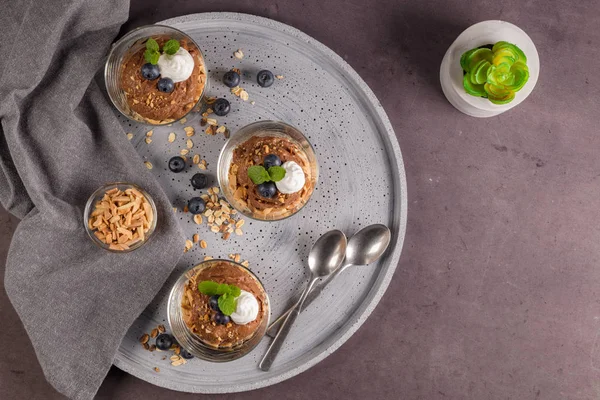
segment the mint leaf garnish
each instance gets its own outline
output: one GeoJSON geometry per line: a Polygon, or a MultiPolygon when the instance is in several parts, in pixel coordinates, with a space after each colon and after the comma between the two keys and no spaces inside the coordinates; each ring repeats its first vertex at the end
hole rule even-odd
{"type": "Polygon", "coordinates": [[[218,304],[219,308],[223,314],[228,316],[235,312],[236,308],[236,302],[235,297],[231,294],[224,294],[220,296],[218,300],[218,304]]]}
{"type": "Polygon", "coordinates": [[[155,40],[151,38],[149,38],[146,42],[146,47],[148,50],[157,51],[161,49],[158,46],[158,42],[155,40]]]}
{"type": "Polygon", "coordinates": [[[158,42],[154,39],[153,38],[149,38],[146,43],[146,49],[149,50],[157,52],[159,52],[159,46],[158,42]]]}
{"type": "Polygon", "coordinates": [[[268,173],[270,177],[270,178],[273,182],[277,182],[281,180],[285,177],[286,173],[286,169],[280,166],[273,166],[268,169],[268,173]]]}
{"type": "Polygon", "coordinates": [[[265,182],[271,181],[270,175],[264,167],[259,165],[249,167],[247,172],[249,177],[256,186],[265,182]]]}
{"type": "Polygon", "coordinates": [[[163,47],[163,52],[169,55],[174,55],[179,50],[180,46],[179,40],[171,39],[167,41],[163,47]]]}
{"type": "Polygon", "coordinates": [[[218,283],[211,281],[203,281],[198,284],[198,290],[202,293],[206,295],[211,296],[218,294],[217,292],[219,285],[218,283]]]}
{"type": "Polygon", "coordinates": [[[241,289],[238,287],[234,285],[229,285],[230,291],[229,293],[235,298],[239,297],[241,294],[241,289]]]}
{"type": "Polygon", "coordinates": [[[158,62],[160,55],[161,54],[157,51],[148,49],[144,51],[144,57],[147,62],[156,65],[158,62]]]}
{"type": "Polygon", "coordinates": [[[229,285],[225,283],[219,283],[211,281],[203,281],[198,284],[198,290],[203,294],[210,296],[220,295],[221,296],[225,295],[229,295],[235,298],[242,294],[242,290],[238,287],[234,285],[229,285]]]}

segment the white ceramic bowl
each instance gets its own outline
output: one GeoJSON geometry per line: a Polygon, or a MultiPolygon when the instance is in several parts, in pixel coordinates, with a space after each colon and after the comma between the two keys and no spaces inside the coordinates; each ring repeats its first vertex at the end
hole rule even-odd
{"type": "Polygon", "coordinates": [[[440,69],[440,80],[443,92],[450,103],[458,110],[468,115],[476,117],[491,117],[502,113],[520,104],[532,91],[536,84],[539,74],[539,58],[537,50],[532,40],[522,29],[508,22],[496,20],[490,20],[477,23],[471,26],[461,33],[449,48],[444,57],[440,69]],[[515,98],[511,103],[499,105],[491,103],[488,99],[469,95],[463,88],[463,72],[460,62],[461,55],[468,50],[488,44],[494,44],[499,41],[505,41],[517,45],[525,53],[530,74],[529,79],[523,88],[515,94],[515,98]]]}

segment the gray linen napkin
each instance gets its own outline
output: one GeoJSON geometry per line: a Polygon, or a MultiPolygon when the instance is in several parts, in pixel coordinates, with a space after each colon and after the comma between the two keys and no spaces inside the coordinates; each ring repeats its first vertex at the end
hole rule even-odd
{"type": "Polygon", "coordinates": [[[28,0],[4,3],[0,18],[2,37],[0,41],[0,130],[0,200],[5,208],[22,219],[14,235],[8,255],[5,276],[5,288],[27,331],[48,381],[60,392],[74,399],[89,399],[93,397],[109,369],[119,345],[128,328],[162,286],[183,252],[184,239],[166,196],[130,144],[94,78],[120,26],[128,17],[128,2],[116,0],[28,0]],[[109,181],[130,181],[138,184],[150,193],[158,207],[158,227],[151,240],[142,248],[127,254],[113,254],[96,247],[87,237],[83,227],[83,207],[90,193],[109,181]]]}

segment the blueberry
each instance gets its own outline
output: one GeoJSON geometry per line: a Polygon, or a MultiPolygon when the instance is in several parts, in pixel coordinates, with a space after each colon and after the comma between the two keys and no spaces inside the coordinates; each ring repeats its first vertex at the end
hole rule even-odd
{"type": "Polygon", "coordinates": [[[185,161],[182,157],[178,156],[177,156],[170,158],[168,165],[169,169],[173,172],[177,173],[183,171],[185,167],[185,161]]]}
{"type": "Polygon", "coordinates": [[[205,209],[205,202],[202,198],[198,197],[193,197],[195,198],[191,198],[188,202],[188,208],[189,212],[195,215],[197,214],[201,214],[205,209]]]}
{"type": "Polygon", "coordinates": [[[230,317],[225,315],[220,312],[217,312],[215,315],[214,319],[217,324],[225,325],[230,322],[230,317]]]}
{"type": "Polygon", "coordinates": [[[277,190],[276,186],[274,182],[267,182],[260,184],[257,186],[257,190],[259,194],[263,197],[267,198],[271,198],[276,195],[277,190]]]}
{"type": "Polygon", "coordinates": [[[161,78],[158,82],[157,87],[159,91],[166,93],[171,93],[174,89],[174,83],[172,79],[168,78],[161,78]]]}
{"type": "Polygon", "coordinates": [[[272,72],[268,70],[262,70],[258,72],[257,76],[257,80],[258,84],[262,87],[270,87],[274,82],[274,76],[272,72]]]}
{"type": "Polygon", "coordinates": [[[201,173],[195,173],[191,179],[191,185],[196,189],[202,189],[206,187],[208,183],[208,178],[205,174],[201,173]]]}
{"type": "Polygon", "coordinates": [[[157,79],[160,75],[160,71],[157,65],[149,63],[147,63],[141,66],[141,74],[143,78],[149,80],[153,80],[157,79]]]}
{"type": "Polygon", "coordinates": [[[224,116],[228,114],[230,110],[230,105],[229,101],[223,98],[218,98],[214,103],[212,106],[214,113],[218,116],[224,116]]]}
{"type": "Polygon", "coordinates": [[[214,295],[209,298],[209,304],[210,308],[216,311],[219,311],[218,302],[219,295],[214,295]]]}
{"type": "Polygon", "coordinates": [[[182,347],[180,349],[180,356],[185,359],[191,359],[195,357],[192,354],[182,347]]]}
{"type": "Polygon", "coordinates": [[[223,83],[227,86],[231,88],[232,88],[239,85],[240,81],[240,76],[237,72],[233,71],[229,71],[224,74],[223,79],[223,83]]]}
{"type": "Polygon", "coordinates": [[[156,337],[155,342],[156,347],[160,350],[161,350],[165,351],[170,349],[170,348],[173,344],[173,337],[169,334],[160,334],[160,335],[156,337]]]}
{"type": "Polygon", "coordinates": [[[282,162],[280,158],[277,155],[273,154],[270,154],[266,155],[263,161],[263,165],[265,169],[268,169],[273,166],[281,166],[282,162]]]}

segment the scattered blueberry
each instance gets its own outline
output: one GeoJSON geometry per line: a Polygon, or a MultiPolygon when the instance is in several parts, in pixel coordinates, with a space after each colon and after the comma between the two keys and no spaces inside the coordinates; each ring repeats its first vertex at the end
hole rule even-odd
{"type": "Polygon", "coordinates": [[[270,87],[274,82],[274,76],[272,72],[268,70],[262,70],[258,72],[257,76],[257,80],[258,84],[262,87],[270,87]]]}
{"type": "Polygon", "coordinates": [[[171,93],[174,89],[174,83],[172,79],[168,78],[161,78],[158,82],[157,86],[159,91],[166,93],[171,93]]]}
{"type": "Polygon", "coordinates": [[[220,312],[217,312],[214,318],[216,323],[218,324],[225,325],[230,322],[230,317],[225,315],[220,312]]]}
{"type": "Polygon", "coordinates": [[[219,311],[218,300],[219,296],[217,295],[212,295],[209,300],[209,304],[210,308],[216,311],[219,311]]]}
{"type": "Polygon", "coordinates": [[[191,359],[195,357],[192,354],[182,347],[180,349],[180,356],[185,359],[191,359]]]}
{"type": "Polygon", "coordinates": [[[268,169],[273,166],[281,166],[282,162],[280,158],[277,155],[273,154],[269,154],[265,156],[263,163],[264,169],[268,169]]]}
{"type": "Polygon", "coordinates": [[[202,198],[198,197],[194,197],[189,200],[188,204],[188,208],[189,212],[195,215],[197,214],[201,214],[205,209],[205,202],[202,198]]]}
{"type": "Polygon", "coordinates": [[[258,193],[263,197],[267,198],[271,198],[276,195],[277,190],[276,186],[274,182],[265,182],[263,183],[258,185],[257,188],[258,193]]]}
{"type": "Polygon", "coordinates": [[[191,185],[196,189],[202,189],[206,187],[208,183],[208,179],[206,175],[202,173],[195,173],[191,179],[191,185]]]}
{"type": "Polygon", "coordinates": [[[212,107],[214,112],[217,116],[224,116],[228,114],[230,110],[230,105],[229,101],[223,98],[219,98],[213,103],[212,107]]]}
{"type": "Polygon", "coordinates": [[[178,156],[177,156],[170,158],[168,165],[170,171],[177,173],[183,171],[185,167],[185,161],[182,157],[178,156]]]}
{"type": "Polygon", "coordinates": [[[157,65],[149,63],[147,63],[142,65],[141,70],[141,75],[142,75],[144,79],[151,80],[157,79],[160,75],[160,71],[157,65]]]}
{"type": "Polygon", "coordinates": [[[224,74],[223,79],[223,83],[227,86],[231,88],[232,88],[239,85],[240,81],[240,76],[237,72],[233,71],[229,71],[224,74]]]}
{"type": "Polygon", "coordinates": [[[160,334],[160,335],[156,337],[155,342],[156,347],[160,350],[161,350],[165,351],[170,349],[170,348],[173,344],[173,337],[169,334],[160,334]]]}

